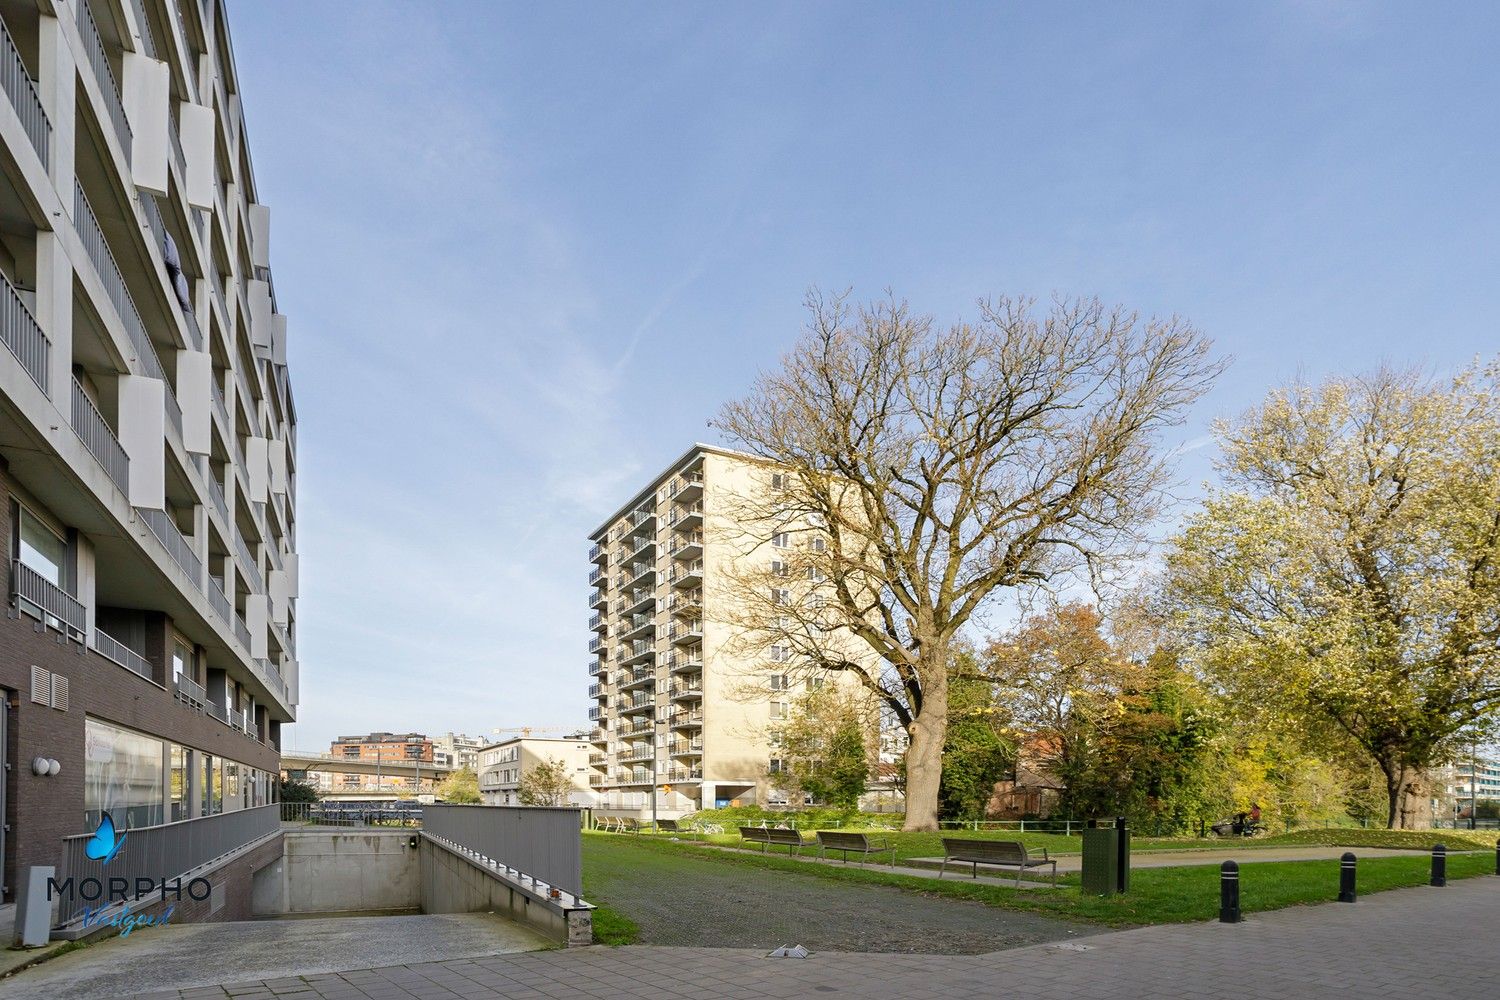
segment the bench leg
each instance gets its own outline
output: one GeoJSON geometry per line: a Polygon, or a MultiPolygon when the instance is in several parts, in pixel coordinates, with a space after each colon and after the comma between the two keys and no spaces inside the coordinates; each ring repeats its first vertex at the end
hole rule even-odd
{"type": "Polygon", "coordinates": [[[973,862],[972,865],[971,877],[977,880],[977,862],[973,862]]]}
{"type": "Polygon", "coordinates": [[[946,869],[947,859],[945,858],[940,868],[939,878],[942,879],[946,869]]]}

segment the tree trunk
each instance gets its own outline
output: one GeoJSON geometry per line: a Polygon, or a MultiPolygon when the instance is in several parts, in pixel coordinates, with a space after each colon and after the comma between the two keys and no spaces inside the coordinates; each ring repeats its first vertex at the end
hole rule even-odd
{"type": "Polygon", "coordinates": [[[1388,806],[1387,829],[1397,829],[1405,826],[1402,808],[1402,802],[1405,795],[1408,776],[1408,771],[1404,766],[1392,764],[1381,768],[1386,778],[1388,798],[1388,806]]]}
{"type": "MultiPolygon", "coordinates": [[[[923,686],[921,711],[911,724],[909,731],[909,746],[906,753],[906,811],[903,831],[938,831],[940,785],[942,772],[942,757],[947,725],[947,688],[945,657],[937,663],[935,682],[923,686]]],[[[932,678],[933,673],[923,673],[924,678],[932,678]]]]}

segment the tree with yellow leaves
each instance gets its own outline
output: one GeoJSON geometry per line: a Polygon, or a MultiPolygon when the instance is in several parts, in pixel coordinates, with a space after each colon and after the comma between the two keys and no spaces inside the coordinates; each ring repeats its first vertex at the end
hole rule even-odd
{"type": "Polygon", "coordinates": [[[1438,382],[1411,371],[1388,370],[1278,390],[1239,419],[1217,426],[1225,485],[1214,491],[1176,539],[1168,556],[1165,593],[1207,676],[1242,706],[1298,725],[1336,752],[1351,747],[1379,768],[1385,779],[1389,827],[1411,825],[1400,804],[1423,770],[1445,761],[1457,736],[1489,721],[1500,706],[1500,364],[1472,366],[1450,381],[1438,382]]]}

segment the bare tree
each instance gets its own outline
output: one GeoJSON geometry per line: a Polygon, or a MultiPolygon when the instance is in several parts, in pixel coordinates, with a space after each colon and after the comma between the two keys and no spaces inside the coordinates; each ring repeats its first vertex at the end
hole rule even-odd
{"type": "Polygon", "coordinates": [[[1210,357],[1208,341],[1183,320],[1147,320],[1093,301],[1056,301],[1044,317],[1026,300],[981,301],[979,321],[940,328],[893,298],[860,307],[812,293],[808,329],[777,370],[760,373],[749,396],[725,406],[714,423],[735,443],[767,461],[768,486],[733,514],[745,530],[784,545],[781,566],[742,574],[731,607],[746,635],[817,671],[845,671],[895,713],[908,735],[906,829],[935,830],[947,713],[949,648],[956,635],[997,591],[1052,583],[1080,569],[1096,579],[1108,559],[1137,551],[1143,529],[1159,512],[1168,471],[1155,435],[1204,392],[1223,366],[1210,357]]]}

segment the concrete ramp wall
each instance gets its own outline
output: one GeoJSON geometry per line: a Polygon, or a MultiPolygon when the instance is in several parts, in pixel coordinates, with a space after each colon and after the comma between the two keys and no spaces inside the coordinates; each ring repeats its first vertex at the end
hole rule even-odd
{"type": "Polygon", "coordinates": [[[493,912],[525,924],[569,947],[590,944],[592,940],[592,907],[567,896],[557,898],[523,877],[513,876],[473,855],[423,835],[420,856],[420,896],[423,913],[493,912]]]}
{"type": "Polygon", "coordinates": [[[252,911],[257,916],[322,913],[377,912],[415,912],[421,907],[419,854],[422,839],[411,829],[309,827],[285,832],[283,858],[256,873],[253,888],[252,911]]]}

